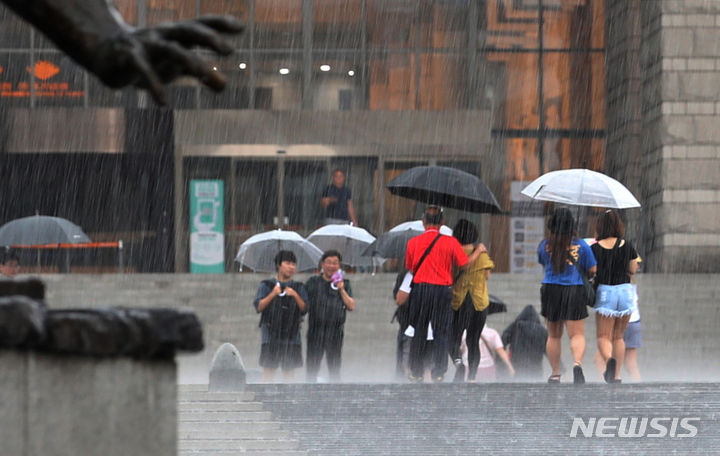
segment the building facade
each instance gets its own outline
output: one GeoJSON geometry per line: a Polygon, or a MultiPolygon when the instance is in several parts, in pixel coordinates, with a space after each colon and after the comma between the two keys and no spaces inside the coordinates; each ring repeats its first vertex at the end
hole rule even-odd
{"type": "MultiPolygon", "coordinates": [[[[246,23],[246,32],[232,40],[237,51],[227,59],[206,55],[210,63],[229,77],[229,87],[219,95],[187,79],[171,85],[169,109],[158,109],[144,92],[133,90],[112,91],[103,87],[5,9],[0,12],[0,145],[3,201],[0,222],[38,212],[67,217],[84,227],[93,240],[126,240],[131,266],[138,271],[188,271],[189,207],[188,184],[196,178],[224,181],[226,271],[240,243],[250,235],[279,226],[306,234],[322,224],[321,193],[335,167],[346,171],[360,225],[377,234],[419,215],[422,207],[386,192],[385,183],[409,167],[425,164],[454,166],[482,177],[508,212],[505,216],[472,215],[502,272],[532,270],[534,246],[542,231],[542,216],[549,208],[517,197],[521,185],[550,170],[581,167],[603,171],[625,183],[643,204],[642,210],[625,210],[630,234],[644,253],[649,271],[711,271],[720,253],[716,220],[720,217],[717,128],[710,127],[720,112],[715,79],[720,77],[720,52],[712,39],[720,28],[720,17],[712,1],[519,0],[432,1],[428,0],[115,0],[115,4],[129,23],[140,26],[212,13],[232,14],[246,23]]],[[[591,235],[592,209],[580,214],[582,235],[591,235]]],[[[450,223],[462,214],[448,212],[450,223]]]]}

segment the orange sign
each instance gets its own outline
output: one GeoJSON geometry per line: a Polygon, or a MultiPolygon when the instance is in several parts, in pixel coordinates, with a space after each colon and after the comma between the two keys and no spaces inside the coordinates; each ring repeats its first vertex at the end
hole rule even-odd
{"type": "Polygon", "coordinates": [[[46,80],[51,78],[56,75],[60,72],[60,68],[53,64],[49,62],[43,61],[37,61],[33,68],[29,67],[26,68],[29,73],[34,74],[35,78],[42,80],[46,80]]]}
{"type": "Polygon", "coordinates": [[[0,68],[0,74],[2,74],[4,69],[1,65],[0,68]]]}

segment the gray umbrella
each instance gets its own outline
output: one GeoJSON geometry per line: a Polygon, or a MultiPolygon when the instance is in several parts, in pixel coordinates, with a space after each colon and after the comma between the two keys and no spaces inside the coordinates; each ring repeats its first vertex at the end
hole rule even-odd
{"type": "Polygon", "coordinates": [[[0,228],[0,245],[39,245],[68,243],[70,244],[92,242],[89,238],[82,230],[79,226],[65,219],[57,217],[35,215],[14,220],[7,223],[0,228]]]}

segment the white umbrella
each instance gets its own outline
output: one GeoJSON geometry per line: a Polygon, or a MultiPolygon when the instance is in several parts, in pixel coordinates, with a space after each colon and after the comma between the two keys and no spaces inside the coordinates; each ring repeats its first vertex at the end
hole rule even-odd
{"type": "MultiPolygon", "coordinates": [[[[390,229],[389,232],[397,232],[409,230],[416,231],[421,235],[425,230],[422,220],[415,220],[401,223],[390,229]]],[[[439,232],[443,234],[452,236],[453,230],[445,225],[441,225],[439,232]]]]}
{"type": "Polygon", "coordinates": [[[350,225],[337,225],[333,224],[324,226],[316,230],[309,235],[307,239],[308,240],[323,251],[334,249],[338,251],[342,254],[343,259],[342,263],[351,266],[365,266],[376,263],[367,257],[363,257],[362,253],[376,238],[362,228],[350,225]]]}
{"type": "Polygon", "coordinates": [[[240,248],[235,260],[240,266],[240,270],[244,266],[249,268],[256,272],[274,272],[276,268],[274,261],[276,254],[282,250],[288,250],[293,252],[297,257],[296,269],[300,271],[317,269],[323,252],[294,231],[273,230],[254,235],[241,244],[240,248]]]}
{"type": "Polygon", "coordinates": [[[550,201],[570,205],[623,209],[627,208],[640,207],[640,203],[626,187],[616,180],[604,174],[586,169],[569,169],[549,172],[536,179],[521,191],[522,194],[536,200],[550,201]]]}

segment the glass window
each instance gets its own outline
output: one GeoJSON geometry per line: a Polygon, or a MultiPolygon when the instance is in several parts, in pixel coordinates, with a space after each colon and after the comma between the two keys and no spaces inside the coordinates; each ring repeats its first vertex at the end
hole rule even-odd
{"type": "Polygon", "coordinates": [[[604,57],[602,53],[585,53],[581,52],[563,53],[552,53],[544,54],[543,88],[545,124],[547,128],[564,129],[604,129],[604,113],[605,109],[604,94],[604,57]]]}
{"type": "Polygon", "coordinates": [[[370,84],[369,89],[369,110],[414,110],[415,93],[413,84],[414,72],[412,63],[414,59],[408,53],[375,53],[371,55],[368,67],[370,84]]]}
{"type": "Polygon", "coordinates": [[[125,22],[131,25],[137,25],[138,7],[137,0],[114,0],[113,4],[123,18],[125,22]]]}
{"type": "Polygon", "coordinates": [[[0,5],[0,48],[6,49],[21,48],[26,48],[30,46],[30,26],[28,25],[10,10],[4,6],[0,5]]]}
{"type": "Polygon", "coordinates": [[[480,48],[497,49],[537,49],[539,44],[538,35],[538,13],[537,0],[518,0],[514,1],[498,0],[482,0],[479,5],[478,24],[478,37],[477,44],[480,48]]]}
{"type": "Polygon", "coordinates": [[[258,231],[274,228],[273,218],[277,216],[277,184],[277,161],[261,161],[245,160],[237,162],[236,174],[235,207],[236,220],[230,222],[234,225],[237,225],[244,229],[258,231]]]}
{"type": "Polygon", "coordinates": [[[323,210],[321,204],[322,193],[327,181],[326,163],[322,161],[306,161],[286,160],[285,165],[284,196],[285,214],[288,218],[289,229],[300,230],[308,234],[315,229],[323,225],[323,210]]]}
{"type": "Polygon", "coordinates": [[[362,0],[313,0],[313,48],[318,49],[360,49],[362,45],[362,0]]]}
{"type": "Polygon", "coordinates": [[[6,53],[0,53],[0,105],[5,106],[22,107],[26,107],[30,105],[30,76],[26,70],[30,65],[30,58],[29,53],[6,53]]]}
{"type": "Polygon", "coordinates": [[[414,47],[414,28],[415,18],[418,6],[417,0],[367,0],[367,29],[369,46],[375,48],[402,48],[409,49],[414,47]]]}
{"type": "Polygon", "coordinates": [[[466,48],[468,44],[468,15],[469,11],[468,2],[438,2],[423,0],[419,5],[419,12],[420,48],[433,48],[437,49],[446,48],[466,48]]]}
{"type": "Polygon", "coordinates": [[[84,70],[64,54],[56,53],[37,53],[32,69],[35,77],[35,94],[36,106],[84,106],[85,89],[84,78],[84,70]]]}
{"type": "Polygon", "coordinates": [[[539,125],[538,106],[538,73],[538,55],[534,53],[491,52],[484,56],[487,61],[500,66],[498,73],[505,75],[500,81],[490,81],[492,90],[487,93],[495,107],[495,114],[501,117],[501,128],[515,130],[537,129],[539,125]]]}
{"type": "Polygon", "coordinates": [[[121,90],[114,90],[102,84],[97,78],[90,74],[88,78],[89,106],[98,107],[119,107],[138,108],[138,90],[131,88],[125,88],[121,90]]]}
{"type": "Polygon", "coordinates": [[[300,55],[268,53],[257,53],[255,57],[256,67],[256,82],[255,109],[290,110],[300,110],[302,103],[302,61],[300,55]]]}
{"type": "Polygon", "coordinates": [[[273,48],[277,49],[286,48],[302,48],[302,0],[255,0],[255,36],[254,43],[257,48],[273,48]]]}
{"type": "Polygon", "coordinates": [[[172,22],[189,19],[197,17],[197,4],[196,0],[147,0],[147,21],[148,25],[152,25],[165,22],[172,22]]]}
{"type": "Polygon", "coordinates": [[[467,106],[468,98],[468,71],[465,58],[452,54],[421,54],[420,61],[420,88],[419,92],[420,102],[419,109],[430,110],[456,110],[463,109],[467,106]]]}
{"type": "Polygon", "coordinates": [[[590,0],[580,0],[572,2],[562,2],[555,7],[551,6],[545,9],[543,25],[543,43],[545,48],[562,49],[570,48],[577,49],[597,48],[602,46],[595,46],[604,33],[603,14],[601,2],[590,0]],[[597,38],[595,34],[601,35],[597,38]]]}
{"type": "Polygon", "coordinates": [[[202,85],[200,96],[200,108],[205,109],[247,109],[249,106],[249,75],[251,70],[247,56],[240,53],[234,53],[228,57],[219,57],[209,53],[204,56],[214,68],[223,73],[227,80],[226,88],[221,92],[216,92],[202,85]]]}
{"type": "Polygon", "coordinates": [[[341,53],[326,52],[315,54],[313,60],[313,106],[315,110],[344,110],[361,109],[364,105],[359,56],[355,53],[341,53]]]}

